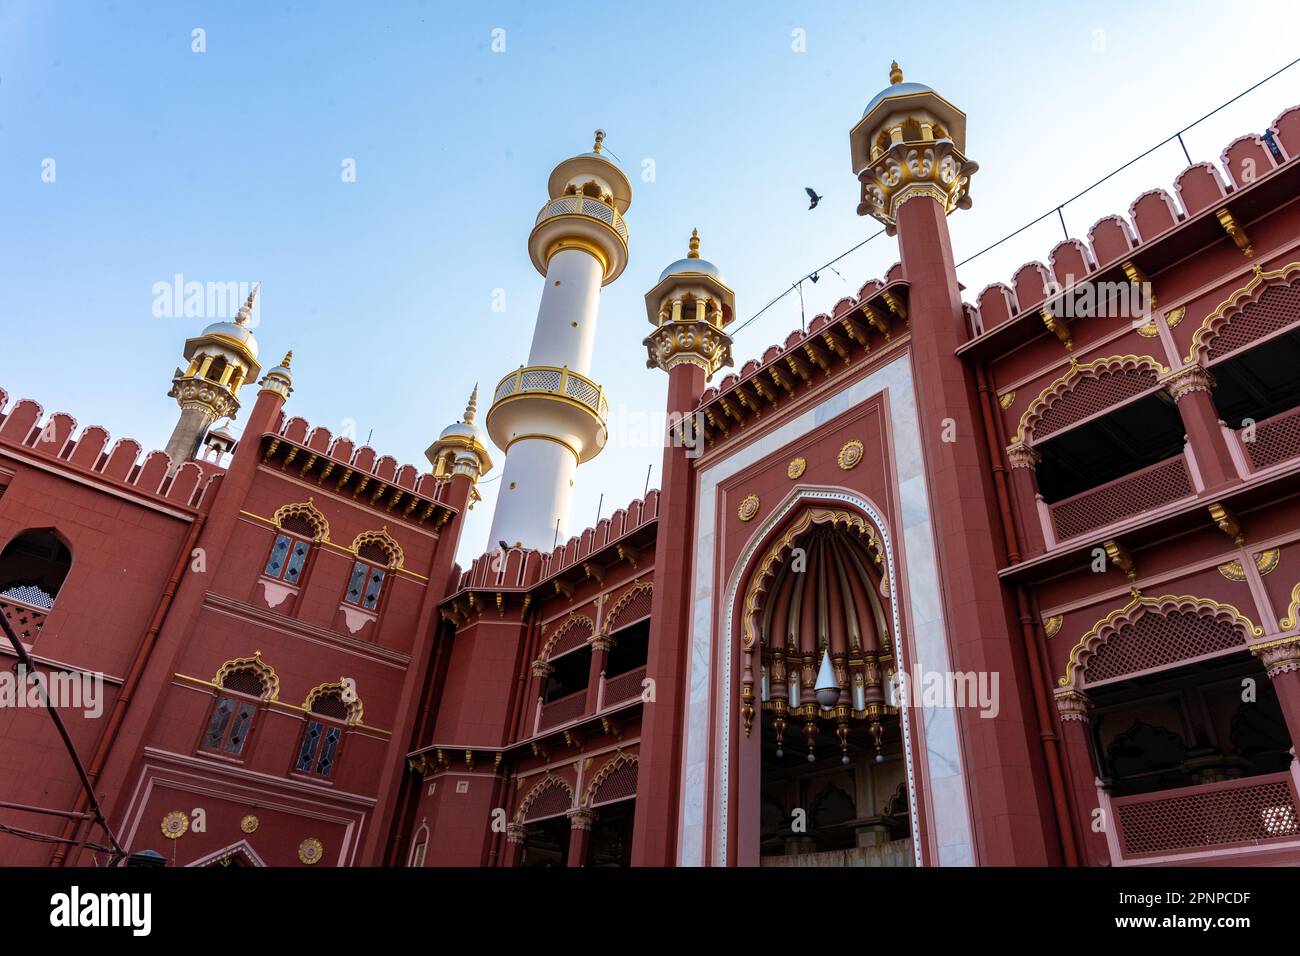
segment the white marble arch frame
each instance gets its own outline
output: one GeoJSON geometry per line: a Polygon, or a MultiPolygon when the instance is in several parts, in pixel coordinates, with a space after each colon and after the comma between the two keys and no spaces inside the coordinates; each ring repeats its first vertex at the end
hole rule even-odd
{"type": "MultiPolygon", "coordinates": [[[[893,643],[898,666],[906,672],[910,662],[903,660],[907,652],[896,596],[900,594],[896,571],[894,549],[888,526],[879,508],[866,495],[847,492],[841,489],[802,486],[795,489],[751,536],[735,565],[726,593],[723,644],[722,740],[729,741],[732,713],[739,707],[739,697],[733,700],[732,673],[736,638],[733,632],[741,586],[754,574],[754,557],[775,531],[797,512],[822,504],[832,507],[837,504],[846,505],[858,511],[872,523],[879,534],[888,574],[893,643]]],[[[921,866],[921,840],[915,774],[908,707],[901,700],[899,708],[909,804],[909,816],[915,864],[921,866]]],[[[720,859],[727,859],[728,802],[724,797],[719,804],[720,859]]],[[[721,747],[720,776],[724,792],[728,790],[730,779],[730,746],[721,747]]]]}
{"type": "MultiPolygon", "coordinates": [[[[723,759],[729,760],[730,739],[718,737],[725,718],[730,726],[730,699],[719,700],[722,620],[723,581],[718,579],[719,542],[722,526],[720,487],[733,476],[877,396],[883,396],[890,461],[888,477],[899,495],[890,549],[897,576],[904,581],[906,594],[892,594],[893,609],[909,623],[907,631],[898,635],[910,666],[924,670],[951,671],[951,654],[937,544],[935,540],[916,391],[909,354],[904,352],[756,435],[755,439],[701,468],[697,476],[692,557],[692,609],[688,635],[690,656],[682,703],[686,707],[681,772],[677,859],[679,865],[725,864],[726,830],[718,831],[719,818],[725,819],[728,790],[718,772],[723,759]]],[[[914,707],[914,770],[926,784],[924,794],[913,788],[909,798],[922,800],[926,806],[925,857],[932,865],[973,865],[974,838],[960,728],[953,708],[914,707]]]]}

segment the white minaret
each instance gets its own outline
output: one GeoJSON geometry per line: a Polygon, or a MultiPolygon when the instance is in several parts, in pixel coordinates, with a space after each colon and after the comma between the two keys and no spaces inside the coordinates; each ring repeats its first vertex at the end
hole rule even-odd
{"type": "Polygon", "coordinates": [[[507,376],[497,385],[486,421],[489,436],[507,454],[489,541],[549,551],[558,537],[563,539],[576,466],[598,455],[606,440],[607,401],[602,387],[589,378],[601,287],[615,280],[627,265],[627,228],[623,215],[631,201],[631,185],[624,173],[601,152],[604,133],[598,130],[593,151],[564,160],[552,171],[548,184],[550,198],[539,214],[529,240],[530,257],[545,281],[528,362],[507,376]]]}

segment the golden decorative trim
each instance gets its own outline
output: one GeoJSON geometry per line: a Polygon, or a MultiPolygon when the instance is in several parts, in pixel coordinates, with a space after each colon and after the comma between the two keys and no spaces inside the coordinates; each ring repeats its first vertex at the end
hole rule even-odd
{"type": "Polygon", "coordinates": [[[747,522],[751,520],[758,514],[760,507],[760,500],[758,496],[752,494],[745,497],[740,503],[737,512],[738,518],[742,521],[747,522]]]}
{"type": "Polygon", "coordinates": [[[593,256],[601,266],[603,279],[608,279],[610,274],[610,262],[608,257],[602,249],[594,243],[580,237],[567,237],[558,240],[550,245],[543,256],[543,261],[549,266],[550,261],[558,252],[568,249],[580,250],[593,256]]]}
{"type": "Polygon", "coordinates": [[[368,544],[374,544],[378,546],[385,552],[389,559],[388,568],[392,570],[402,570],[404,563],[404,553],[402,548],[387,530],[386,526],[377,531],[371,530],[360,533],[352,543],[350,549],[354,555],[358,555],[361,548],[368,544]]]}
{"type": "Polygon", "coordinates": [[[626,752],[619,748],[614,756],[607,760],[592,778],[587,787],[584,794],[584,806],[589,807],[592,800],[600,785],[619,768],[625,765],[639,765],[639,759],[637,755],[626,752]]]}
{"type": "Polygon", "coordinates": [[[1233,560],[1217,566],[1217,570],[1225,579],[1236,582],[1241,582],[1246,580],[1246,575],[1240,560],[1234,559],[1233,560]]]}
{"type": "Polygon", "coordinates": [[[560,636],[574,627],[585,625],[591,634],[596,634],[595,622],[588,616],[571,611],[560,623],[545,644],[538,658],[538,663],[548,661],[551,650],[560,636]]]}
{"type": "MultiPolygon", "coordinates": [[[[1265,576],[1277,567],[1280,561],[1280,549],[1274,548],[1252,555],[1255,565],[1261,576],[1265,576]]],[[[1216,567],[1220,574],[1225,578],[1232,581],[1239,582],[1246,580],[1246,575],[1240,560],[1234,559],[1216,567]]]]}
{"type": "MultiPolygon", "coordinates": [[[[1227,615],[1232,622],[1246,627],[1250,636],[1258,637],[1263,635],[1263,629],[1256,625],[1235,606],[1212,599],[1188,595],[1164,595],[1157,597],[1143,597],[1135,587],[1128,603],[1108,614],[1092,626],[1071,649],[1063,676],[1058,679],[1058,686],[1069,687],[1074,677],[1081,674],[1092,651],[1090,644],[1097,643],[1104,630],[1116,629],[1116,623],[1140,608],[1165,608],[1169,610],[1192,610],[1199,613],[1209,611],[1211,616],[1227,615]]],[[[1294,593],[1300,601],[1300,584],[1294,593]]]]}
{"type": "Polygon", "coordinates": [[[255,832],[258,828],[260,824],[258,817],[252,814],[244,816],[241,820],[240,826],[242,832],[250,834],[255,832]]]}
{"type": "Polygon", "coordinates": [[[1176,328],[1182,321],[1186,314],[1186,306],[1179,306],[1166,315],[1166,324],[1171,330],[1176,328]]]}
{"type": "Polygon", "coordinates": [[[792,480],[798,479],[805,473],[807,465],[806,459],[801,456],[791,460],[788,466],[787,473],[788,478],[792,480]]]}
{"type": "MultiPolygon", "coordinates": [[[[298,716],[306,716],[309,712],[302,707],[298,705],[279,700],[269,700],[264,702],[265,706],[270,709],[298,716]]],[[[173,674],[173,679],[198,688],[208,690],[221,690],[220,686],[210,681],[177,672],[173,674]]],[[[392,731],[359,722],[355,726],[356,730],[388,737],[392,737],[392,731]]]]}
{"type": "Polygon", "coordinates": [[[633,600],[640,594],[647,591],[653,593],[653,583],[649,580],[637,580],[623,592],[605,616],[602,625],[603,632],[607,635],[612,631],[613,623],[617,622],[620,615],[633,600]]]}
{"type": "Polygon", "coordinates": [[[301,862],[306,865],[313,865],[320,861],[323,855],[323,846],[320,840],[313,837],[305,839],[301,842],[298,848],[298,857],[301,862]]]}
{"type": "Polygon", "coordinates": [[[282,527],[283,521],[291,517],[302,517],[311,525],[314,531],[313,540],[317,542],[329,542],[330,532],[329,523],[325,516],[314,504],[314,499],[310,496],[306,502],[291,503],[280,506],[273,514],[271,520],[276,527],[282,527]]]}
{"type": "Polygon", "coordinates": [[[337,692],[348,711],[347,723],[350,727],[361,723],[364,708],[361,699],[355,694],[355,681],[349,683],[348,679],[341,677],[338,682],[320,684],[310,690],[307,695],[301,709],[308,714],[313,713],[313,705],[319,698],[337,692]],[[349,692],[353,699],[348,701],[349,692]]]}
{"type": "Polygon", "coordinates": [[[1216,217],[1225,231],[1244,255],[1249,258],[1254,256],[1254,248],[1244,229],[1237,221],[1230,210],[1226,206],[1216,210],[1216,217]]]}
{"type": "Polygon", "coordinates": [[[1129,371],[1144,368],[1154,371],[1158,377],[1169,373],[1170,369],[1150,355],[1125,354],[1103,357],[1084,364],[1071,361],[1069,369],[1050,383],[1029,405],[1021,417],[1014,441],[1026,442],[1031,435],[1032,428],[1052,404],[1070,391],[1078,380],[1087,377],[1096,377],[1102,372],[1129,371]]]}
{"type": "Polygon", "coordinates": [[[1044,620],[1044,628],[1046,635],[1049,639],[1055,637],[1062,627],[1064,619],[1063,615],[1054,615],[1044,620]]]}
{"type": "Polygon", "coordinates": [[[166,814],[162,819],[160,827],[163,836],[170,840],[177,840],[189,830],[189,818],[183,811],[173,810],[166,814]]]}
{"type": "Polygon", "coordinates": [[[261,679],[265,688],[262,701],[278,701],[280,683],[279,678],[273,667],[262,660],[260,650],[256,650],[252,657],[231,659],[221,665],[210,683],[217,688],[223,688],[225,678],[236,671],[251,670],[261,679]]]}
{"type": "Polygon", "coordinates": [[[1206,317],[1193,335],[1190,348],[1185,360],[1189,364],[1196,362],[1198,353],[1202,352],[1207,356],[1212,342],[1221,328],[1230,322],[1229,313],[1234,313],[1257,299],[1256,291],[1265,286],[1289,284],[1293,273],[1300,277],[1300,260],[1271,271],[1265,271],[1257,264],[1254,268],[1252,277],[1247,284],[1233,292],[1211,312],[1206,317]]]}
{"type": "Polygon", "coordinates": [[[1016,396],[1016,392],[1013,390],[1006,393],[999,398],[999,405],[1004,411],[1009,409],[1014,404],[1016,396]]]}
{"type": "Polygon", "coordinates": [[[861,441],[854,439],[845,443],[841,448],[837,456],[837,463],[842,470],[849,470],[857,466],[862,460],[864,456],[864,447],[861,441]]]}
{"type": "Polygon", "coordinates": [[[1297,617],[1300,616],[1300,583],[1296,583],[1291,593],[1290,602],[1288,607],[1287,616],[1279,620],[1279,628],[1283,631],[1289,631],[1296,628],[1297,617]]]}

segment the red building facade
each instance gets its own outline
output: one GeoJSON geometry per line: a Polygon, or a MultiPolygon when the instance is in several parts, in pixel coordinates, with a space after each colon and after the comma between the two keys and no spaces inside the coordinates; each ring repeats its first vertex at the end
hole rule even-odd
{"type": "MultiPolygon", "coordinates": [[[[174,865],[616,866],[621,865],[1131,865],[1300,861],[1295,743],[1300,724],[1300,242],[1300,107],[1159,188],[964,303],[945,218],[971,205],[964,113],[897,70],[849,135],[861,206],[899,239],[900,263],[711,387],[730,354],[735,295],[695,242],[646,295],[648,364],[669,376],[662,486],[549,552],[509,547],[453,567],[463,518],[491,461],[471,407],[430,446],[425,473],[285,414],[292,386],[288,360],[264,375],[238,441],[212,424],[260,372],[255,344],[237,316],[191,340],[173,390],[183,414],[165,454],[0,394],[0,608],[44,673],[104,674],[102,715],[64,715],[109,823],[128,852],[154,850],[174,865]]],[[[31,832],[62,826],[58,846],[0,834],[0,858],[9,863],[83,865],[105,861],[99,827],[33,811],[88,806],[73,767],[39,708],[0,708],[1,822],[31,832]]]]}

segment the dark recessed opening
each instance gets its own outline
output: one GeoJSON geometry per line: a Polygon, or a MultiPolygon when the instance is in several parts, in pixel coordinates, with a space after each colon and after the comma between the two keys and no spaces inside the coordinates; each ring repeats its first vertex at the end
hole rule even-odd
{"type": "Polygon", "coordinates": [[[1242,427],[1244,418],[1260,422],[1300,405],[1300,376],[1296,371],[1300,366],[1300,328],[1214,366],[1211,370],[1216,382],[1212,397],[1221,419],[1234,429],[1242,427]]]}
{"type": "Polygon", "coordinates": [[[544,700],[548,702],[560,699],[587,688],[590,674],[591,656],[591,648],[587,645],[550,662],[553,669],[548,679],[544,700]]]}
{"type": "Polygon", "coordinates": [[[608,654],[605,672],[607,677],[613,677],[645,666],[647,661],[650,626],[649,618],[617,632],[613,635],[614,643],[608,654]]]}
{"type": "Polygon", "coordinates": [[[1180,415],[1166,392],[1158,391],[1035,446],[1042,458],[1036,469],[1039,490],[1045,502],[1051,504],[1175,456],[1183,452],[1185,431],[1180,415]]]}

